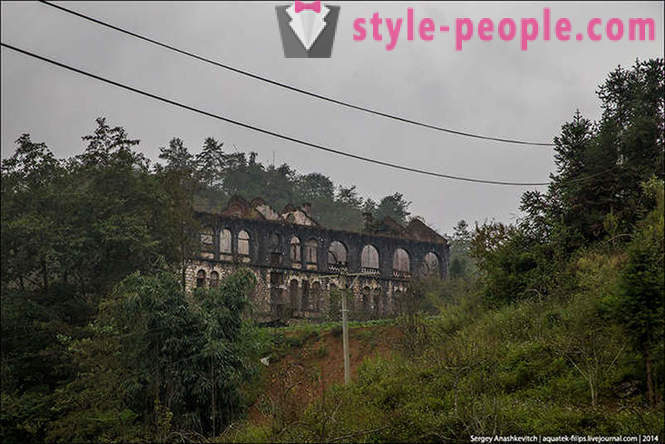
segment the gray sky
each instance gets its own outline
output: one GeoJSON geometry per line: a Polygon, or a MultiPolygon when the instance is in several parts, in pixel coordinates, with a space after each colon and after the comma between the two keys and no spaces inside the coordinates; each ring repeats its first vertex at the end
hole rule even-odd
{"type": "MultiPolygon", "coordinates": [[[[597,120],[600,111],[595,89],[617,65],[631,65],[636,58],[663,57],[663,3],[618,2],[614,3],[360,3],[330,2],[342,6],[331,59],[284,59],[273,5],[289,3],[106,2],[94,3],[64,3],[64,5],[165,42],[295,86],[387,112],[464,131],[509,138],[550,141],[578,108],[586,116],[597,120]],[[655,41],[536,41],[523,53],[517,41],[466,42],[463,51],[455,52],[453,35],[437,34],[432,42],[401,38],[393,52],[385,51],[385,42],[353,42],[353,19],[379,13],[384,17],[405,17],[408,6],[414,7],[416,18],[429,17],[452,28],[456,17],[491,17],[496,22],[502,18],[541,17],[544,6],[551,7],[553,18],[570,17],[574,31],[583,30],[590,19],[649,17],[656,21],[655,41]]],[[[551,148],[510,145],[450,135],[404,124],[324,102],[231,73],[94,25],[39,3],[2,3],[2,41],[218,114],[297,137],[369,157],[448,174],[486,179],[532,182],[546,181],[554,166],[551,148]]],[[[34,141],[45,141],[59,158],[82,152],[81,136],[92,132],[96,116],[106,116],[111,124],[125,127],[132,137],[141,139],[140,149],[152,160],[172,137],[181,137],[194,154],[208,135],[223,141],[229,150],[257,151],[262,162],[287,163],[302,173],[320,172],[342,185],[356,185],[361,195],[375,199],[400,191],[413,203],[410,209],[442,232],[450,232],[458,219],[510,221],[517,217],[520,195],[529,188],[477,184],[432,178],[341,158],[178,109],[63,70],[3,49],[1,57],[2,158],[9,156],[20,133],[29,132],[34,141]]]]}

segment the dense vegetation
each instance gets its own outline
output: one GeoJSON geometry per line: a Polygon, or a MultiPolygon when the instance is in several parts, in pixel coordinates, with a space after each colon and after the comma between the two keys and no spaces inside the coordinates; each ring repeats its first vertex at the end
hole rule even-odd
{"type": "Polygon", "coordinates": [[[406,201],[401,193],[395,193],[384,197],[377,203],[370,198],[364,199],[359,196],[355,187],[335,186],[330,178],[318,173],[299,175],[285,163],[276,168],[273,164],[266,166],[257,161],[257,153],[250,153],[248,158],[243,152],[224,153],[223,145],[208,137],[205,141],[201,152],[194,157],[189,155],[179,139],[172,140],[168,148],[162,150],[162,157],[187,169],[195,170],[194,176],[198,178],[201,185],[197,189],[197,203],[205,207],[220,208],[232,195],[239,195],[248,200],[259,197],[278,211],[290,203],[297,205],[306,202],[311,204],[314,218],[325,226],[343,230],[358,231],[363,227],[363,213],[371,213],[376,220],[389,216],[403,225],[408,219],[410,202],[406,201]]]}
{"type": "Polygon", "coordinates": [[[406,314],[395,321],[402,332],[393,357],[366,361],[353,385],[330,387],[319,400],[288,417],[278,413],[266,424],[243,422],[244,414],[256,397],[259,356],[279,355],[284,337],[256,327],[248,318],[247,295],[254,286],[253,274],[240,270],[218,288],[185,293],[182,284],[184,266],[196,251],[198,228],[193,212],[194,205],[221,206],[232,195],[261,196],[278,210],[289,202],[311,202],[317,219],[325,225],[358,230],[364,211],[406,222],[409,204],[398,192],[377,202],[361,199],[354,188],[337,187],[321,174],[299,175],[287,166],[263,166],[253,154],[223,152],[221,143],[207,138],[201,152],[193,157],[179,138],[161,149],[161,163],[151,165],[124,131],[100,118],[81,155],[58,161],[45,145],[20,136],[15,154],[2,162],[2,366],[2,403],[0,439],[4,442],[49,441],[201,441],[207,439],[258,441],[444,441],[476,434],[663,434],[663,395],[665,386],[663,225],[664,99],[663,60],[650,60],[613,71],[598,91],[604,110],[599,123],[576,114],[555,140],[557,170],[546,193],[526,192],[521,200],[524,217],[512,226],[493,222],[472,227],[461,221],[451,238],[450,280],[413,282],[406,314]]]}
{"type": "Polygon", "coordinates": [[[267,423],[240,423],[227,430],[222,439],[246,441],[467,441],[470,435],[629,435],[646,434],[664,436],[663,399],[665,382],[664,319],[665,287],[663,224],[664,86],[663,60],[651,60],[615,70],[597,91],[604,107],[601,121],[592,123],[577,112],[555,140],[557,170],[546,193],[526,192],[521,200],[524,217],[512,225],[490,222],[471,228],[461,220],[451,240],[450,280],[413,283],[410,294],[413,310],[396,321],[403,334],[394,356],[366,360],[354,385],[331,387],[319,400],[291,415],[287,425],[282,414],[273,412],[267,423]]]}
{"type": "Polygon", "coordinates": [[[47,441],[189,438],[214,435],[245,410],[244,382],[251,381],[257,369],[255,330],[244,318],[246,296],[253,286],[246,274],[235,275],[221,289],[189,297],[183,292],[184,269],[198,247],[198,224],[192,210],[200,204],[221,208],[234,193],[249,198],[262,196],[278,209],[288,203],[312,202],[315,215],[323,224],[359,230],[362,210],[406,221],[409,205],[399,193],[386,197],[378,204],[358,197],[354,188],[335,188],[331,180],[321,174],[298,175],[286,165],[276,168],[258,163],[254,154],[224,153],[222,145],[209,137],[200,153],[194,157],[178,138],[161,148],[160,163],[152,165],[139,151],[138,142],[100,117],[93,134],[83,137],[85,148],[81,155],[59,161],[44,143],[33,142],[27,133],[18,138],[16,152],[2,162],[2,415],[0,419],[2,442],[47,441]]]}

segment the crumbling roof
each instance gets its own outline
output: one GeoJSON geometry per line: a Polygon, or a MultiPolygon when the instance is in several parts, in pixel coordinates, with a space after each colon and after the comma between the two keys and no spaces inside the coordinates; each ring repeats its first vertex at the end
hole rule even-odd
{"type": "MultiPolygon", "coordinates": [[[[281,212],[277,212],[260,197],[256,197],[250,202],[238,195],[233,195],[223,209],[221,205],[216,205],[205,199],[195,199],[194,208],[197,212],[247,219],[269,220],[300,225],[321,226],[311,215],[311,209],[308,203],[299,208],[288,203],[281,212]]],[[[418,218],[413,218],[406,227],[389,217],[376,221],[368,217],[363,231],[380,235],[399,237],[434,243],[447,243],[444,238],[418,218]]]]}
{"type": "Polygon", "coordinates": [[[248,219],[263,219],[263,216],[258,212],[253,209],[251,205],[248,201],[241,197],[236,195],[231,198],[228,203],[225,209],[221,213],[222,216],[232,217],[236,217],[248,219]]]}
{"type": "Polygon", "coordinates": [[[373,220],[370,214],[366,214],[364,231],[373,234],[384,235],[408,238],[423,241],[437,243],[446,243],[446,240],[434,230],[428,226],[421,220],[417,218],[413,218],[406,227],[403,226],[392,218],[387,216],[380,220],[373,220]]]}
{"type": "Polygon", "coordinates": [[[406,237],[407,233],[404,227],[392,218],[387,216],[379,220],[374,220],[371,213],[364,213],[365,223],[363,231],[374,234],[402,237],[406,237]]]}
{"type": "Polygon", "coordinates": [[[260,197],[255,198],[250,202],[238,195],[234,195],[229,200],[226,206],[222,208],[221,205],[216,205],[208,200],[200,198],[194,200],[194,210],[200,213],[204,213],[236,218],[280,221],[302,225],[321,226],[304,208],[297,208],[289,203],[280,214],[270,206],[260,197]]]}
{"type": "Polygon", "coordinates": [[[447,243],[444,237],[440,235],[434,230],[428,226],[421,220],[417,218],[413,218],[409,223],[406,228],[408,235],[413,238],[418,240],[436,243],[447,243]]]}
{"type": "Polygon", "coordinates": [[[267,220],[277,221],[281,220],[281,216],[271,207],[267,204],[260,198],[254,198],[251,203],[251,207],[257,211],[267,220]]]}
{"type": "Polygon", "coordinates": [[[289,223],[292,223],[300,225],[319,226],[321,225],[313,218],[309,212],[303,208],[296,208],[289,204],[285,208],[282,212],[281,215],[282,218],[289,223]]]}

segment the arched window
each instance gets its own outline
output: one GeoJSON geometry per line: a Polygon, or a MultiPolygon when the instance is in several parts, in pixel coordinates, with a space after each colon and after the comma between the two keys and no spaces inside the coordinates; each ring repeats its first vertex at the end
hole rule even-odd
{"type": "Polygon", "coordinates": [[[197,288],[205,288],[206,278],[206,274],[205,270],[202,269],[197,272],[196,284],[197,288]]]}
{"type": "Polygon", "coordinates": [[[428,276],[433,275],[439,275],[439,261],[437,256],[433,252],[429,252],[424,258],[423,265],[424,270],[424,274],[428,276]]]}
{"type": "Polygon", "coordinates": [[[213,237],[213,231],[211,228],[207,227],[200,232],[200,238],[202,245],[204,248],[208,248],[214,244],[213,237]]]}
{"type": "Polygon", "coordinates": [[[282,253],[281,252],[281,236],[277,233],[271,233],[269,240],[270,258],[269,256],[270,265],[275,267],[280,266],[282,253]]]}
{"type": "Polygon", "coordinates": [[[330,245],[328,251],[328,263],[330,270],[337,271],[347,265],[347,250],[345,246],[341,242],[337,241],[333,241],[330,245]]]}
{"type": "Polygon", "coordinates": [[[212,271],[210,275],[210,287],[215,288],[219,286],[219,273],[215,271],[212,271]]]}
{"type": "Polygon", "coordinates": [[[370,287],[365,286],[362,290],[361,295],[362,299],[361,304],[361,308],[364,315],[370,314],[371,310],[371,291],[370,287]]]}
{"type": "Polygon", "coordinates": [[[290,241],[290,257],[291,261],[296,263],[300,263],[301,259],[301,249],[300,240],[297,236],[293,236],[290,241]]]}
{"type": "Polygon", "coordinates": [[[329,299],[330,303],[329,310],[329,315],[330,319],[335,320],[341,320],[341,297],[345,296],[339,291],[337,285],[332,282],[329,286],[329,299]]]}
{"type": "Polygon", "coordinates": [[[298,309],[298,289],[299,285],[297,279],[290,280],[289,289],[289,295],[290,309],[291,313],[298,309]]]}
{"type": "Polygon", "coordinates": [[[311,264],[317,264],[318,248],[318,243],[315,239],[311,239],[306,242],[305,247],[305,255],[306,263],[311,264]]]}
{"type": "Polygon", "coordinates": [[[245,230],[241,230],[238,235],[238,254],[241,255],[248,256],[250,253],[250,236],[245,230]]]}
{"type": "Polygon", "coordinates": [[[379,255],[377,250],[374,246],[370,245],[366,245],[362,250],[361,255],[361,267],[363,272],[379,272],[379,255]]]}
{"type": "Polygon", "coordinates": [[[372,313],[373,317],[378,317],[380,314],[381,307],[380,306],[380,302],[381,294],[382,292],[380,288],[376,288],[372,290],[372,313]]]}
{"type": "Polygon", "coordinates": [[[322,304],[322,297],[321,284],[317,281],[312,284],[311,292],[313,309],[316,311],[320,311],[322,304]]]}
{"type": "Polygon", "coordinates": [[[401,312],[403,302],[402,299],[402,294],[401,290],[398,289],[393,292],[393,312],[401,312]]]}
{"type": "Polygon", "coordinates": [[[309,282],[306,280],[302,280],[301,284],[302,292],[302,298],[301,311],[308,311],[310,308],[309,282]]]}
{"type": "Polygon", "coordinates": [[[410,270],[409,257],[409,253],[402,249],[403,248],[398,248],[393,255],[393,271],[397,274],[408,274],[410,270]]]}
{"type": "Polygon", "coordinates": [[[220,254],[232,254],[232,235],[231,231],[227,229],[223,229],[220,233],[220,254]]]}
{"type": "Polygon", "coordinates": [[[280,249],[280,236],[278,233],[274,232],[270,235],[269,241],[269,245],[270,251],[279,251],[280,249]]]}
{"type": "Polygon", "coordinates": [[[213,229],[209,227],[205,227],[200,233],[201,249],[200,256],[205,259],[214,259],[215,254],[214,239],[214,233],[213,229]]]}

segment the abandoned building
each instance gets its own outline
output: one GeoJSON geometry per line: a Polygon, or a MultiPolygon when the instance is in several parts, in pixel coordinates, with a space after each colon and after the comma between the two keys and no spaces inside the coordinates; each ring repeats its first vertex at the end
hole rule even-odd
{"type": "Polygon", "coordinates": [[[201,210],[196,212],[203,227],[201,234],[201,252],[187,269],[187,285],[189,289],[196,287],[217,286],[222,278],[243,266],[252,270],[257,278],[257,285],[251,297],[252,313],[255,318],[262,321],[297,319],[339,319],[341,301],[339,289],[350,288],[352,296],[348,300],[351,319],[366,319],[388,317],[400,311],[400,302],[412,276],[435,276],[446,278],[449,252],[446,240],[416,217],[405,227],[389,218],[375,222],[366,214],[365,229],[361,232],[341,231],[323,227],[313,218],[310,204],[303,204],[300,209],[288,204],[279,214],[258,197],[250,202],[240,197],[233,197],[225,209],[219,211],[201,210]]]}

